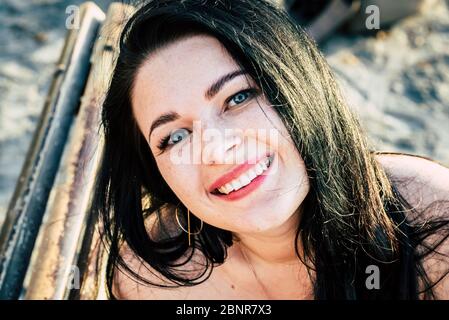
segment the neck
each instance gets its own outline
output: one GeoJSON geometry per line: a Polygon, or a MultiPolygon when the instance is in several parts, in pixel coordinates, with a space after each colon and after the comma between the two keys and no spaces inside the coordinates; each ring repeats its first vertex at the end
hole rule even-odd
{"type": "MultiPolygon", "coordinates": [[[[300,218],[301,211],[298,210],[283,224],[279,227],[258,233],[246,233],[244,234],[240,233],[234,235],[241,249],[245,251],[246,256],[250,259],[252,264],[271,265],[285,265],[298,264],[299,260],[295,250],[295,242],[297,229],[300,218]]],[[[302,254],[300,244],[298,243],[299,254],[302,254]]]]}

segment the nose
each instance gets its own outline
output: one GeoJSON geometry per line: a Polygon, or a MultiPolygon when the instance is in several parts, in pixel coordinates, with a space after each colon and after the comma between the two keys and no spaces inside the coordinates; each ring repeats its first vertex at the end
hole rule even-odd
{"type": "Polygon", "coordinates": [[[205,142],[204,147],[202,153],[202,160],[204,164],[227,164],[231,163],[235,157],[238,148],[242,142],[242,137],[237,133],[233,131],[228,133],[228,132],[223,133],[222,131],[214,130],[202,134],[205,142]]]}

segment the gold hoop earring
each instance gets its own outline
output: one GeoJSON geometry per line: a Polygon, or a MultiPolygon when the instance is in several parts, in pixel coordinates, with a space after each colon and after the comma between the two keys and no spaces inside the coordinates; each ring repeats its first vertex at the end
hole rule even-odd
{"type": "Polygon", "coordinates": [[[188,239],[189,247],[191,244],[191,240],[190,236],[199,234],[202,230],[203,226],[203,220],[200,219],[201,223],[200,228],[199,230],[193,233],[190,232],[190,212],[188,208],[187,209],[187,216],[188,230],[185,229],[181,224],[178,217],[178,207],[176,207],[175,212],[175,217],[178,224],[181,229],[188,234],[188,239]]]}

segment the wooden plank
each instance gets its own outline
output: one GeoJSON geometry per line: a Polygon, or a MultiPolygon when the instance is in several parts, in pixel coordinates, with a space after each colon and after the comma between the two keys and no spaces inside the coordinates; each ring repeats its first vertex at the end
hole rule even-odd
{"type": "Polygon", "coordinates": [[[41,116],[14,193],[9,206],[5,222],[0,233],[0,299],[17,299],[22,289],[23,282],[46,206],[50,192],[54,182],[72,122],[79,106],[79,98],[84,88],[90,67],[88,59],[90,55],[99,27],[105,15],[92,3],[80,6],[80,27],[69,31],[41,116]]]}

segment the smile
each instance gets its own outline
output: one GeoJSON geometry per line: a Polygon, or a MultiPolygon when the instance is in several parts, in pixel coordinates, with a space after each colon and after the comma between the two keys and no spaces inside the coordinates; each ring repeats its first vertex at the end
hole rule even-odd
{"type": "Polygon", "coordinates": [[[214,185],[215,186],[211,192],[214,195],[226,200],[236,200],[241,198],[257,188],[263,181],[267,177],[266,173],[269,169],[274,159],[274,154],[266,156],[255,164],[250,166],[248,164],[240,166],[231,173],[218,180],[214,185]]]}

